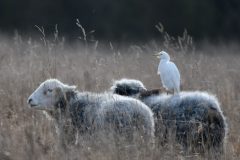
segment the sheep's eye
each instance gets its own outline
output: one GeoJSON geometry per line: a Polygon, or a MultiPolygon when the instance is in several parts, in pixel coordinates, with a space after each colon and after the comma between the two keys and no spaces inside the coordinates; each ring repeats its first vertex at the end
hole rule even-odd
{"type": "Polygon", "coordinates": [[[50,89],[46,89],[48,90],[44,90],[43,93],[45,95],[47,95],[47,93],[50,93],[54,90],[50,89]]]}
{"type": "Polygon", "coordinates": [[[53,90],[51,89],[46,90],[51,93],[53,90]]]}

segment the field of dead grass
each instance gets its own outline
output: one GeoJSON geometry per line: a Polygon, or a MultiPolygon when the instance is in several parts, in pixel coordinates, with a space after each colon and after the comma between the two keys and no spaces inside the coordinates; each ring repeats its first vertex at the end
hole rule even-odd
{"type": "MultiPolygon", "coordinates": [[[[229,130],[226,141],[225,152],[221,159],[240,159],[240,85],[239,81],[240,77],[240,44],[217,45],[203,44],[201,47],[195,48],[188,42],[180,43],[181,41],[176,42],[168,41],[158,42],[154,41],[141,45],[119,45],[110,43],[102,47],[97,43],[85,45],[81,43],[77,43],[70,45],[62,40],[41,42],[37,40],[23,39],[18,35],[13,38],[1,38],[0,41],[0,153],[0,159],[36,160],[49,159],[116,159],[117,153],[114,152],[114,146],[108,143],[108,147],[104,151],[93,150],[82,143],[82,147],[78,150],[74,149],[67,155],[58,150],[56,143],[56,136],[53,121],[49,120],[39,111],[33,110],[28,107],[26,102],[28,97],[37,86],[43,81],[48,78],[57,78],[64,82],[77,85],[79,90],[99,92],[108,90],[114,80],[122,78],[132,78],[141,80],[149,88],[155,88],[161,85],[160,80],[156,72],[158,61],[152,54],[163,49],[169,52],[173,60],[177,65],[181,73],[182,83],[181,90],[196,90],[207,91],[216,95],[220,101],[223,112],[227,119],[229,130]]],[[[155,148],[153,159],[204,159],[197,155],[181,155],[172,145],[165,148],[159,149],[155,148]]],[[[137,157],[137,159],[152,159],[151,157],[137,157]]],[[[131,159],[126,155],[125,159],[131,159]]]]}

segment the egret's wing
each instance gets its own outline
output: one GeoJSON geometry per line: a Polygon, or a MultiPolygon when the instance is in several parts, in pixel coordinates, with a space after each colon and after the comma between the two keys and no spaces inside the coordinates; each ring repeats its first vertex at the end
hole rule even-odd
{"type": "Polygon", "coordinates": [[[180,86],[180,75],[179,71],[177,67],[173,62],[169,62],[169,68],[168,66],[169,70],[169,73],[171,76],[174,83],[175,84],[178,86],[180,86]]]}
{"type": "Polygon", "coordinates": [[[170,62],[170,63],[172,70],[172,74],[173,72],[177,80],[180,80],[180,74],[178,69],[176,65],[172,62],[170,62]]]}

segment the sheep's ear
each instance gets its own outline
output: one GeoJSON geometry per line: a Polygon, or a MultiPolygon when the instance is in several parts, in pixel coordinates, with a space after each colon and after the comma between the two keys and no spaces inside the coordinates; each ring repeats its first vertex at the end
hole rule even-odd
{"type": "Polygon", "coordinates": [[[56,87],[54,90],[54,91],[56,98],[64,98],[65,101],[69,101],[71,99],[69,98],[73,96],[72,95],[76,89],[76,86],[66,86],[62,87],[56,87]]]}
{"type": "Polygon", "coordinates": [[[75,91],[77,87],[73,85],[74,86],[69,86],[67,85],[63,87],[62,90],[64,93],[75,91]]]}
{"type": "Polygon", "coordinates": [[[64,93],[62,89],[63,88],[58,87],[54,89],[54,94],[55,92],[56,97],[60,97],[64,95],[64,93]]]}
{"type": "Polygon", "coordinates": [[[76,86],[66,86],[63,88],[64,96],[64,97],[66,101],[70,101],[70,98],[73,97],[74,91],[76,90],[76,86]]]}
{"type": "Polygon", "coordinates": [[[65,97],[66,93],[75,91],[76,90],[76,86],[67,86],[67,85],[63,87],[57,87],[54,89],[55,95],[59,97],[63,95],[64,95],[65,97]]]}

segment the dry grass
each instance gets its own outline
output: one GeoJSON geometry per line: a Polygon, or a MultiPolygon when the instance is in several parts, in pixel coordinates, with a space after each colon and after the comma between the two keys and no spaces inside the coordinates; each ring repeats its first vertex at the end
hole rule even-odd
{"type": "MultiPolygon", "coordinates": [[[[114,159],[119,158],[119,154],[114,151],[114,144],[110,143],[98,150],[92,150],[85,142],[85,137],[80,137],[81,146],[77,148],[72,148],[70,152],[65,154],[57,146],[57,140],[53,122],[49,120],[39,111],[32,110],[27,107],[26,100],[33,90],[37,87],[39,83],[50,77],[55,77],[67,83],[78,85],[78,89],[98,92],[107,90],[112,83],[112,80],[125,77],[138,79],[144,82],[148,88],[152,88],[159,87],[160,83],[159,78],[156,73],[156,68],[159,62],[152,55],[153,52],[163,48],[170,52],[173,59],[180,69],[182,77],[182,90],[205,90],[214,94],[218,97],[229,125],[229,133],[225,148],[225,152],[221,159],[240,159],[240,129],[239,125],[240,117],[240,85],[239,81],[240,77],[240,57],[238,45],[216,46],[205,45],[201,49],[196,50],[188,45],[180,44],[181,38],[176,41],[169,39],[163,43],[151,42],[149,44],[138,46],[130,45],[117,49],[112,45],[103,49],[97,48],[97,44],[89,45],[87,49],[78,44],[70,46],[59,40],[47,41],[43,43],[30,40],[23,40],[17,34],[13,40],[4,38],[0,40],[0,134],[0,159],[36,160],[47,159],[114,159]]],[[[196,155],[182,155],[175,145],[170,145],[163,148],[155,148],[152,156],[148,156],[134,157],[137,159],[203,159],[203,157],[196,155]]],[[[133,159],[127,156],[131,150],[125,150],[121,156],[125,155],[124,159],[133,159]]]]}

